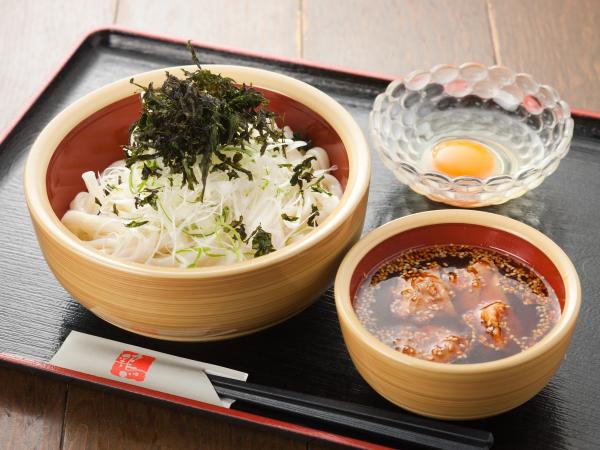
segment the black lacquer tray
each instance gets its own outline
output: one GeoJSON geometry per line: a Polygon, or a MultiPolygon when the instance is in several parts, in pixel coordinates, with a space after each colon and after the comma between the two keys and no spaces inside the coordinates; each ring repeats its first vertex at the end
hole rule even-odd
{"type": "MultiPolygon", "coordinates": [[[[72,329],[176,355],[218,364],[250,373],[252,383],[396,411],[396,407],[377,395],[361,378],[350,361],[340,334],[331,289],[307,310],[287,322],[257,334],[219,343],[198,344],[170,343],[131,334],[102,321],[80,306],[61,286],[46,266],[31,226],[22,191],[22,173],[26,155],[37,134],[53,116],[70,103],[94,89],[115,80],[152,69],[189,63],[189,55],[182,43],[122,30],[98,30],[87,36],[0,144],[0,361],[84,380],[79,374],[57,371],[46,364],[72,329]]],[[[577,266],[583,287],[583,307],[567,358],[548,386],[530,402],[506,414],[485,420],[464,423],[469,426],[493,431],[497,448],[597,448],[600,442],[600,307],[598,295],[600,284],[600,115],[577,111],[573,147],[556,172],[537,189],[507,204],[484,209],[520,220],[544,232],[564,249],[577,266]]],[[[385,88],[389,80],[375,76],[202,46],[197,49],[202,63],[225,63],[259,67],[296,77],[328,93],[350,111],[366,133],[368,114],[375,96],[385,88]]],[[[241,420],[352,445],[367,445],[356,440],[365,438],[319,424],[277,414],[238,401],[230,412],[116,383],[86,380],[191,407],[241,420]]],[[[401,186],[373,153],[373,170],[365,232],[395,218],[421,211],[444,208],[401,186]]]]}

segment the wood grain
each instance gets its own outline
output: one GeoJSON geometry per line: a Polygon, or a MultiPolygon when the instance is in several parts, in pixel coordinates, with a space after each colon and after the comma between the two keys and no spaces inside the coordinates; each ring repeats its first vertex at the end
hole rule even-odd
{"type": "Polygon", "coordinates": [[[600,109],[600,91],[597,86],[600,75],[600,3],[596,0],[489,0],[490,16],[496,42],[498,61],[516,70],[531,73],[539,81],[554,86],[569,104],[582,108],[600,109]]]}
{"type": "Polygon", "coordinates": [[[11,449],[46,449],[51,450],[59,447],[60,445],[66,394],[66,384],[21,371],[0,366],[0,432],[0,448],[11,449]]]}
{"type": "Polygon", "coordinates": [[[126,397],[118,394],[98,391],[75,384],[71,386],[65,417],[65,425],[62,449],[126,449],[142,448],[163,449],[169,448],[178,449],[258,449],[262,450],[286,448],[291,449],[305,449],[307,445],[304,441],[262,430],[256,429],[241,425],[233,425],[219,419],[206,417],[189,412],[178,411],[142,400],[126,397]]]}
{"type": "Polygon", "coordinates": [[[2,75],[0,79],[0,90],[3,106],[0,110],[0,132],[6,128],[19,111],[23,109],[30,99],[39,89],[62,60],[66,57],[69,50],[77,43],[84,33],[92,28],[110,24],[113,20],[116,0],[83,0],[79,1],[59,0],[48,1],[26,0],[16,2],[5,0],[0,0],[0,55],[2,55],[2,75]]]}
{"type": "Polygon", "coordinates": [[[401,75],[418,68],[427,68],[440,63],[460,63],[472,61],[493,64],[493,51],[486,9],[484,0],[407,0],[403,1],[341,0],[303,0],[303,57],[309,60],[370,71],[401,75]]]}
{"type": "Polygon", "coordinates": [[[157,33],[162,33],[186,39],[192,39],[207,43],[269,53],[284,56],[295,57],[299,56],[299,0],[240,0],[232,2],[224,2],[220,0],[207,0],[191,2],[187,0],[177,0],[166,2],[162,0],[120,0],[116,19],[117,24],[157,33]]]}

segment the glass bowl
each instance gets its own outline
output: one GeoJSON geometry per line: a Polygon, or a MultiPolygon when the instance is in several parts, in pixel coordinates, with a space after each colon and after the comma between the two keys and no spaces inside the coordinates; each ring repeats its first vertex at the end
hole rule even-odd
{"type": "Polygon", "coordinates": [[[540,185],[547,176],[554,172],[569,149],[573,131],[573,123],[568,105],[561,99],[554,88],[540,84],[527,74],[514,72],[503,66],[486,67],[480,64],[468,63],[460,66],[438,65],[429,70],[414,71],[403,80],[392,81],[385,91],[375,99],[369,125],[372,139],[379,156],[396,177],[416,192],[436,201],[463,207],[478,207],[506,202],[540,185]],[[452,176],[434,170],[431,161],[432,149],[441,142],[456,139],[467,139],[476,141],[492,152],[495,160],[493,173],[488,177],[452,176]]]}

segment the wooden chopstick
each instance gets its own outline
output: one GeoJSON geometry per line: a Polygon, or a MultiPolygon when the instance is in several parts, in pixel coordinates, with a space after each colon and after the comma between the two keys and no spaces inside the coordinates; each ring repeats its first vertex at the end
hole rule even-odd
{"type": "Polygon", "coordinates": [[[490,432],[420,417],[408,413],[392,412],[347,402],[330,399],[228,379],[208,374],[218,394],[227,397],[285,413],[299,416],[342,427],[368,435],[399,443],[412,444],[429,448],[449,450],[462,449],[489,449],[493,443],[493,436],[490,432]]]}

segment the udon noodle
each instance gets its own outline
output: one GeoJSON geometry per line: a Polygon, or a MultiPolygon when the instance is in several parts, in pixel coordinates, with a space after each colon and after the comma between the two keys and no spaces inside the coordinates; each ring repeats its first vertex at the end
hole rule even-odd
{"type": "MultiPolygon", "coordinates": [[[[162,266],[193,267],[228,264],[252,258],[284,247],[300,239],[325,220],[338,204],[342,193],[341,185],[335,177],[326,151],[319,147],[307,148],[307,143],[293,138],[292,130],[285,126],[283,140],[270,143],[261,155],[261,145],[251,139],[242,147],[220,149],[223,154],[242,154],[241,165],[253,175],[230,178],[223,170],[209,173],[203,198],[200,193],[204,185],[189,186],[182,182],[182,174],[170,172],[160,159],[151,162],[139,161],[128,167],[123,160],[117,161],[100,173],[87,172],[82,175],[87,190],[76,195],[62,221],[66,227],[98,252],[136,262],[162,266]],[[141,191],[155,193],[152,203],[140,201],[141,191]],[[158,167],[162,176],[143,176],[143,171],[155,171],[158,167]],[[301,183],[289,182],[296,174],[301,183]]],[[[198,167],[193,167],[197,178],[202,178],[198,167]]]]}

